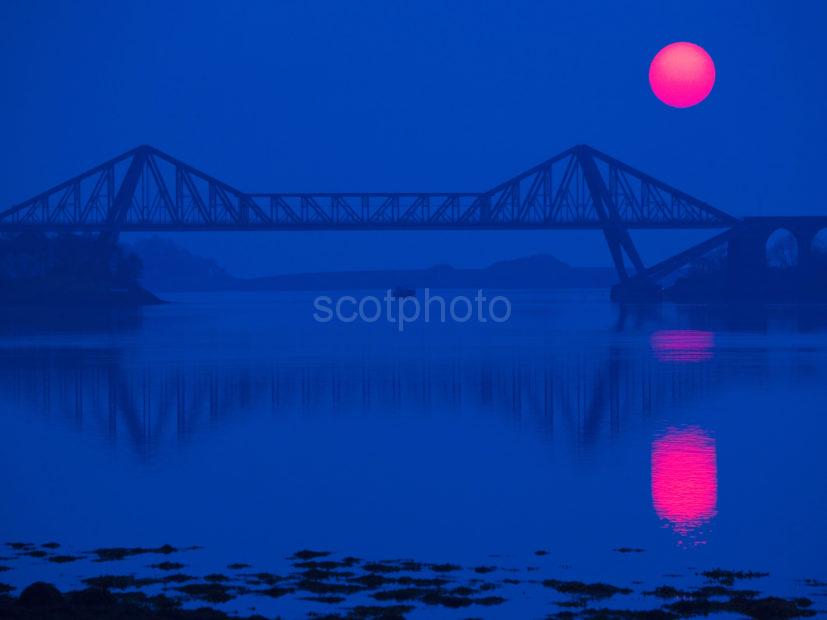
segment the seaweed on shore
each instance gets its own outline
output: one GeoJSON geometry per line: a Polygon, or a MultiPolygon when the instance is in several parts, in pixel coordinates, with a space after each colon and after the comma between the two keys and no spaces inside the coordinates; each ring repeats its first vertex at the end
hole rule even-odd
{"type": "Polygon", "coordinates": [[[212,573],[204,576],[204,580],[213,583],[219,583],[226,582],[231,579],[225,575],[218,573],[212,573]]]}
{"type": "Polygon", "coordinates": [[[352,608],[346,616],[339,616],[351,620],[397,620],[404,619],[406,613],[412,612],[415,607],[408,605],[375,606],[361,605],[352,608]]]}
{"type": "Polygon", "coordinates": [[[242,574],[241,577],[245,579],[249,585],[267,585],[272,586],[285,580],[285,577],[275,574],[267,572],[258,572],[260,573],[242,574]]]}
{"type": "Polygon", "coordinates": [[[189,581],[193,581],[197,578],[186,574],[178,573],[172,574],[163,576],[165,577],[158,578],[153,580],[154,583],[158,583],[166,585],[176,583],[184,583],[189,581]]]}
{"type": "Polygon", "coordinates": [[[163,562],[157,563],[149,565],[150,568],[158,569],[164,571],[168,571],[179,570],[185,567],[185,565],[178,562],[165,561],[163,562]]]}
{"type": "Polygon", "coordinates": [[[193,598],[213,603],[223,603],[231,600],[236,597],[231,588],[225,585],[216,583],[193,583],[175,587],[175,589],[193,598]]]}
{"type": "Polygon", "coordinates": [[[588,619],[590,618],[602,620],[674,620],[678,617],[670,612],[658,609],[652,610],[630,610],[601,608],[599,609],[594,608],[590,609],[586,609],[576,615],[569,612],[564,612],[552,617],[557,618],[570,618],[579,617],[588,619]]]}
{"type": "MultiPolygon", "coordinates": [[[[418,572],[422,571],[424,567],[422,563],[407,559],[405,560],[383,560],[376,562],[367,562],[363,564],[362,569],[366,571],[381,573],[414,572],[418,572]]],[[[441,565],[430,565],[433,566],[443,566],[441,565]]]]}
{"type": "Polygon", "coordinates": [[[297,579],[305,581],[313,581],[336,580],[346,579],[355,576],[355,573],[348,571],[328,571],[316,569],[309,569],[292,574],[291,576],[297,579]]]}
{"type": "Polygon", "coordinates": [[[272,586],[261,590],[251,590],[250,593],[260,594],[272,598],[278,598],[291,593],[295,592],[295,588],[285,587],[272,586]]]}
{"type": "Polygon", "coordinates": [[[566,581],[554,579],[547,579],[542,581],[542,585],[548,588],[551,588],[561,593],[580,596],[587,598],[596,599],[608,598],[618,594],[631,594],[632,590],[628,588],[620,587],[600,582],[592,583],[586,583],[578,581],[566,581]]]}
{"type": "Polygon", "coordinates": [[[154,584],[155,580],[144,578],[138,578],[133,575],[101,575],[99,576],[82,579],[82,583],[87,585],[109,590],[123,590],[133,588],[138,588],[154,584]]]}
{"type": "Polygon", "coordinates": [[[770,573],[763,572],[731,570],[717,569],[708,570],[700,572],[699,575],[703,576],[710,580],[726,585],[733,585],[736,580],[753,579],[767,577],[770,573]]]}
{"type": "Polygon", "coordinates": [[[18,555],[36,558],[43,558],[48,556],[47,552],[40,549],[32,549],[23,551],[18,555]]]}
{"type": "Polygon", "coordinates": [[[645,591],[641,594],[645,596],[652,596],[663,599],[670,599],[688,596],[687,592],[669,585],[657,586],[653,591],[645,591]]]}
{"type": "Polygon", "coordinates": [[[125,547],[99,548],[92,551],[92,553],[97,556],[97,562],[114,561],[122,560],[128,557],[145,554],[156,554],[167,555],[178,552],[178,549],[168,544],[155,548],[149,548],[137,547],[129,548],[125,547]]]}
{"type": "Polygon", "coordinates": [[[304,549],[296,552],[288,559],[309,560],[324,557],[331,555],[331,552],[325,551],[317,551],[304,549]]]}
{"type": "MultiPolygon", "coordinates": [[[[240,596],[256,596],[276,599],[293,594],[296,600],[328,605],[331,613],[310,613],[315,618],[402,618],[416,608],[439,607],[452,611],[505,604],[508,586],[545,587],[564,595],[548,618],[602,618],[622,620],[669,620],[721,613],[736,614],[759,620],[817,616],[810,599],[763,596],[757,590],[733,588],[735,581],[764,577],[766,573],[715,569],[696,573],[707,580],[698,587],[682,589],[671,585],[661,585],[639,593],[656,599],[654,609],[604,609],[601,602],[617,595],[630,595],[633,589],[607,583],[556,579],[522,580],[503,576],[510,572],[509,567],[484,566],[468,567],[466,572],[459,564],[418,562],[410,559],[365,561],[350,556],[340,559],[329,552],[304,549],[289,557],[293,569],[283,575],[267,572],[212,573],[197,577],[178,572],[184,564],[163,560],[147,567],[165,572],[145,576],[130,574],[103,574],[81,580],[87,589],[63,593],[48,584],[33,584],[16,598],[10,594],[15,587],[0,585],[0,618],[46,618],[82,620],[101,617],[134,620],[208,618],[223,619],[230,616],[212,607],[188,610],[195,600],[214,605],[226,603],[240,596]],[[149,595],[147,588],[160,586],[165,593],[149,595]],[[349,606],[366,598],[378,604],[349,606]],[[30,613],[34,605],[39,611],[34,616],[30,613]]],[[[156,548],[128,547],[102,548],[91,552],[95,561],[117,560],[146,553],[167,555],[180,550],[169,545],[156,548]]],[[[28,543],[8,543],[20,546],[14,550],[25,553],[39,550],[28,543]]],[[[250,567],[243,562],[226,566],[235,572],[250,567]]],[[[821,586],[822,582],[805,580],[806,585],[821,586]]]]}
{"type": "Polygon", "coordinates": [[[431,564],[427,566],[433,571],[442,573],[447,572],[452,572],[460,570],[461,566],[455,564],[447,563],[440,564],[431,564]]]}
{"type": "Polygon", "coordinates": [[[296,585],[297,589],[321,595],[324,594],[352,594],[360,591],[361,588],[352,584],[333,583],[326,581],[310,579],[301,579],[296,585]]]}
{"type": "Polygon", "coordinates": [[[467,607],[474,604],[488,606],[501,604],[506,601],[503,597],[495,596],[488,596],[482,597],[474,596],[479,593],[472,588],[462,586],[451,589],[445,589],[441,587],[406,587],[377,591],[370,596],[379,601],[413,602],[418,601],[428,605],[456,608],[467,607]]]}
{"type": "Polygon", "coordinates": [[[326,571],[331,571],[337,569],[350,567],[350,565],[343,562],[328,560],[316,561],[318,560],[306,560],[308,561],[295,562],[294,566],[298,568],[311,569],[316,569],[326,571]]]}
{"type": "Polygon", "coordinates": [[[333,595],[321,595],[317,596],[312,596],[302,597],[302,599],[307,601],[324,603],[329,604],[338,604],[343,602],[347,599],[345,597],[333,595]]]}
{"type": "Polygon", "coordinates": [[[782,620],[803,617],[813,617],[818,613],[810,608],[813,603],[805,597],[789,599],[772,596],[759,598],[735,596],[724,601],[705,598],[697,598],[685,599],[669,604],[664,608],[682,617],[705,616],[715,613],[738,613],[759,620],[782,620]]]}
{"type": "MultiPolygon", "coordinates": [[[[12,619],[59,620],[96,620],[102,618],[116,618],[126,620],[221,620],[232,618],[240,619],[237,615],[232,616],[214,608],[182,609],[177,601],[161,594],[150,597],[140,592],[113,593],[106,589],[94,586],[85,589],[63,593],[51,584],[37,581],[24,589],[18,597],[0,596],[0,617],[12,619]]],[[[262,616],[249,616],[247,620],[259,620],[262,616]]]]}
{"type": "Polygon", "coordinates": [[[395,579],[396,583],[403,585],[413,585],[419,587],[440,587],[448,583],[448,580],[439,577],[433,578],[422,578],[407,576],[401,576],[395,579]]]}
{"type": "Polygon", "coordinates": [[[153,585],[165,585],[185,583],[191,581],[195,581],[196,577],[178,573],[157,578],[147,577],[138,578],[133,575],[102,575],[86,578],[81,581],[87,585],[109,589],[122,590],[132,588],[140,588],[153,585]]]}
{"type": "Polygon", "coordinates": [[[84,558],[82,556],[68,555],[52,555],[47,558],[48,561],[52,563],[57,563],[59,564],[75,562],[84,558]]]}
{"type": "Polygon", "coordinates": [[[360,585],[364,589],[374,589],[391,584],[396,583],[396,579],[391,577],[387,577],[381,574],[371,572],[359,576],[350,578],[348,581],[352,583],[360,585]]]}

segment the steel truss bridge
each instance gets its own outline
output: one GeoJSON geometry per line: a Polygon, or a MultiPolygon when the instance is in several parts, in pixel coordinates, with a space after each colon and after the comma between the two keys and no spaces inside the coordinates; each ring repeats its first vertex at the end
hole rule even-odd
{"type": "Polygon", "coordinates": [[[0,232],[98,232],[115,239],[119,232],[146,231],[408,230],[551,230],[570,229],[603,231],[621,282],[644,283],[686,263],[729,239],[742,221],[591,147],[579,144],[483,192],[428,192],[246,193],[153,147],[141,145],[0,213],[0,232]],[[631,229],[726,229],[722,235],[647,269],[628,234],[631,229]]]}

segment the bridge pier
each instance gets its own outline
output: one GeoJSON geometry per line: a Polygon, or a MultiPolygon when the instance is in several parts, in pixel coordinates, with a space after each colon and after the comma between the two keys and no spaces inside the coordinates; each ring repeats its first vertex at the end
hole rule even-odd
{"type": "Polygon", "coordinates": [[[796,301],[827,299],[827,256],[821,257],[814,247],[815,238],[822,231],[827,231],[827,216],[778,216],[745,218],[727,230],[676,255],[646,269],[629,279],[619,272],[621,282],[613,287],[611,298],[615,301],[657,301],[664,298],[680,300],[741,300],[796,301]],[[678,279],[674,288],[661,289],[656,283],[680,269],[722,247],[726,248],[726,258],[721,270],[701,271],[687,279],[678,279]],[[797,261],[783,270],[771,269],[767,245],[771,236],[778,230],[787,230],[795,238],[797,261]]]}
{"type": "Polygon", "coordinates": [[[728,290],[735,297],[746,299],[758,299],[779,296],[784,299],[819,297],[825,282],[819,282],[818,263],[812,243],[819,231],[825,227],[825,217],[799,217],[761,217],[745,218],[737,228],[735,235],[729,241],[727,247],[726,274],[728,290]],[[779,230],[786,230],[794,237],[797,248],[797,262],[784,271],[784,276],[774,275],[769,263],[767,243],[772,235],[779,230]]]}
{"type": "Polygon", "coordinates": [[[778,230],[788,230],[796,240],[797,252],[797,266],[802,269],[807,269],[812,265],[815,255],[813,248],[813,242],[819,231],[827,225],[823,217],[753,217],[744,219],[738,227],[736,235],[728,242],[728,266],[731,271],[745,274],[758,272],[765,273],[768,268],[767,255],[767,243],[771,235],[778,230]]]}
{"type": "Polygon", "coordinates": [[[768,231],[762,226],[745,226],[727,243],[727,254],[725,266],[728,286],[731,291],[741,291],[757,288],[766,278],[767,268],[766,253],[766,241],[773,231],[768,231]]]}

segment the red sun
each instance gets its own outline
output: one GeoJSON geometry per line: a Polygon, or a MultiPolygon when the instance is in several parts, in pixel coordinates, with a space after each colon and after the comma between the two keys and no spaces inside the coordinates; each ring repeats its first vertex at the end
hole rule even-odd
{"type": "Polygon", "coordinates": [[[704,100],[712,90],[716,74],[715,67],[711,57],[702,47],[688,42],[678,42],[668,45],[659,51],[652,61],[649,70],[649,81],[652,89],[657,98],[667,105],[678,108],[685,108],[693,106],[704,100]]]}

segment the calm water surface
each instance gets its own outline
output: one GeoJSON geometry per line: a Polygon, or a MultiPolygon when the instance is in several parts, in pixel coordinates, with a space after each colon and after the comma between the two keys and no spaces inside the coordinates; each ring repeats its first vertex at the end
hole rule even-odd
{"type": "MultiPolygon", "coordinates": [[[[5,541],[60,541],[68,552],[108,546],[203,545],[177,559],[202,574],[238,561],[277,571],[297,548],[325,549],[372,559],[407,557],[466,565],[536,566],[538,576],[654,585],[690,582],[698,570],[715,567],[770,571],[760,587],[783,595],[805,591],[801,578],[827,578],[825,415],[827,411],[827,309],[752,309],[667,306],[621,310],[599,293],[512,293],[513,317],[505,324],[413,324],[400,333],[392,324],[317,324],[312,318],[311,293],[167,295],[175,303],[144,309],[134,317],[37,319],[5,318],[0,337],[0,464],[3,493],[0,527],[5,541]],[[642,548],[643,553],[617,553],[618,547],[642,548]]],[[[137,570],[158,559],[143,556],[128,565],[113,567],[80,562],[56,566],[34,558],[19,559],[1,580],[19,586],[40,577],[75,586],[79,576],[137,570]]],[[[551,592],[502,593],[510,602],[472,615],[540,614],[550,609],[551,592]]],[[[240,599],[224,608],[299,615],[326,607],[288,597],[275,601],[240,599]]],[[[805,593],[825,608],[823,595],[811,589],[805,593]]]]}

